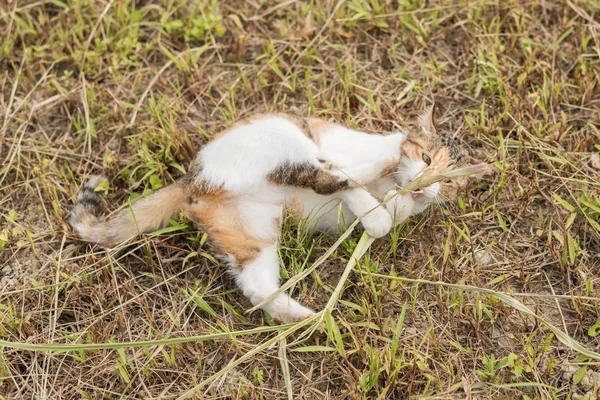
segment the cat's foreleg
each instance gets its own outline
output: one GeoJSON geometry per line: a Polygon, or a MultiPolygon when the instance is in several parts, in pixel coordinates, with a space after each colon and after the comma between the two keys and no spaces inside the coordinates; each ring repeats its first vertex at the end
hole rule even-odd
{"type": "Polygon", "coordinates": [[[347,179],[350,187],[358,187],[366,185],[379,179],[395,171],[399,164],[399,156],[391,156],[380,159],[377,159],[349,166],[339,167],[333,165],[325,164],[330,170],[341,178],[347,179]]]}
{"type": "Polygon", "coordinates": [[[342,200],[355,215],[360,218],[362,224],[368,234],[376,238],[386,235],[392,229],[392,217],[376,198],[372,196],[369,192],[362,188],[352,188],[339,193],[342,200]]]}
{"type": "Polygon", "coordinates": [[[365,230],[372,236],[377,238],[383,236],[389,232],[392,226],[391,216],[375,197],[362,187],[353,187],[349,179],[336,170],[327,170],[323,166],[307,165],[285,165],[279,168],[269,176],[270,181],[278,184],[303,188],[308,188],[320,195],[334,195],[344,201],[353,214],[360,218],[365,230]]]}
{"type": "MultiPolygon", "coordinates": [[[[335,193],[348,207],[353,214],[360,218],[362,224],[368,234],[376,238],[384,236],[391,230],[392,224],[392,220],[390,214],[372,194],[363,187],[357,187],[339,171],[318,170],[310,179],[311,183],[310,186],[315,193],[327,195],[335,193]]],[[[370,169],[371,172],[380,170],[370,169]]]]}
{"type": "Polygon", "coordinates": [[[389,214],[393,219],[394,225],[398,225],[415,213],[415,201],[413,198],[411,193],[405,194],[398,194],[397,190],[389,190],[383,200],[386,202],[386,207],[389,214]]]}

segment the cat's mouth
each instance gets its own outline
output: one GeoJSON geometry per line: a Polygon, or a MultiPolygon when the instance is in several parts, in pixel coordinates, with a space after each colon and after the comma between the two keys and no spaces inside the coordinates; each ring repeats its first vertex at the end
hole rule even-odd
{"type": "Polygon", "coordinates": [[[438,196],[439,190],[439,184],[435,183],[431,185],[423,188],[418,189],[412,192],[412,198],[415,200],[425,198],[430,200],[435,198],[438,196]]]}
{"type": "MultiPolygon", "coordinates": [[[[439,191],[438,184],[435,183],[427,187],[418,189],[411,192],[412,198],[415,200],[425,198],[431,199],[436,197],[439,191]]],[[[409,183],[404,181],[407,179],[397,178],[395,179],[397,187],[404,187],[409,183]]]]}
{"type": "Polygon", "coordinates": [[[425,196],[425,191],[424,193],[423,189],[419,189],[417,190],[416,190],[411,193],[414,200],[421,198],[425,196]]]}

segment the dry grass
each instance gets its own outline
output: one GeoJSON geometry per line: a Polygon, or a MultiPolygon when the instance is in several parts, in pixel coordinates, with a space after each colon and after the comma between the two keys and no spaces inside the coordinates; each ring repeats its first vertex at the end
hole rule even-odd
{"type": "MultiPolygon", "coordinates": [[[[441,281],[507,292],[590,349],[598,348],[600,240],[600,1],[527,1],[455,0],[287,1],[123,1],[89,0],[24,2],[12,0],[0,10],[0,340],[26,344],[152,342],[141,347],[100,346],[96,349],[61,352],[3,347],[0,354],[0,399],[177,398],[191,390],[194,398],[375,398],[575,398],[586,394],[595,399],[600,383],[597,364],[560,343],[546,326],[489,295],[424,281],[441,281]],[[205,237],[182,220],[159,236],[147,236],[112,252],[76,241],[65,222],[81,182],[92,173],[104,172],[112,177],[107,204],[112,211],[135,193],[154,190],[182,175],[195,153],[214,133],[251,112],[292,111],[325,117],[373,132],[387,131],[435,98],[439,105],[441,124],[476,155],[496,164],[496,171],[457,202],[410,221],[387,238],[376,241],[351,274],[322,332],[280,327],[230,336],[226,334],[273,324],[262,312],[243,313],[251,306],[207,251],[205,237]],[[221,369],[241,359],[239,363],[211,381],[221,369]],[[214,334],[193,340],[157,341],[214,334]]],[[[293,295],[318,310],[326,306],[359,239],[354,233],[318,268],[294,287],[293,295]]],[[[286,279],[300,273],[332,245],[335,238],[310,236],[288,225],[281,253],[286,279]]]]}

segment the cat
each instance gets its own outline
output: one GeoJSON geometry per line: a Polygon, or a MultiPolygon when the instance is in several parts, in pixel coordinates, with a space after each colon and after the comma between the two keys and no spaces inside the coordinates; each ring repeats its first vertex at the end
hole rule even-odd
{"type": "MultiPolygon", "coordinates": [[[[98,176],[92,178],[82,187],[69,221],[82,240],[108,246],[115,245],[139,234],[156,230],[167,225],[169,220],[181,211],[208,234],[212,243],[225,257],[238,286],[255,306],[279,289],[280,268],[277,246],[281,231],[284,208],[288,204],[297,219],[310,218],[315,229],[333,231],[337,229],[337,207],[331,207],[331,203],[341,203],[349,222],[359,217],[366,232],[377,238],[386,235],[395,223],[400,223],[411,215],[421,212],[433,201],[441,197],[452,198],[467,181],[461,178],[433,184],[417,193],[396,197],[396,187],[406,185],[426,168],[443,168],[472,162],[461,148],[449,137],[438,133],[433,106],[418,118],[417,128],[384,135],[373,135],[315,118],[305,118],[282,114],[270,114],[251,117],[218,134],[200,150],[188,174],[176,182],[138,201],[108,220],[99,220],[99,194],[95,189],[105,178],[98,176]],[[388,201],[384,208],[381,200],[388,201]]],[[[282,293],[261,307],[273,318],[284,323],[299,321],[312,315],[314,311],[282,293]]]]}
{"type": "MultiPolygon", "coordinates": [[[[398,195],[396,186],[405,186],[427,168],[442,171],[449,167],[459,167],[483,163],[472,157],[449,136],[438,133],[437,122],[435,116],[435,104],[418,117],[416,129],[407,131],[400,147],[400,157],[399,164],[389,164],[396,167],[393,171],[384,171],[381,176],[362,186],[370,195],[383,201],[396,226],[410,216],[419,214],[435,202],[442,202],[456,198],[458,193],[474,178],[463,176],[432,184],[415,193],[404,195],[398,195]]],[[[304,224],[307,229],[327,232],[337,234],[361,215],[355,211],[364,212],[365,207],[352,207],[354,198],[348,199],[339,192],[329,195],[321,195],[299,188],[292,188],[288,190],[288,207],[296,222],[304,224]]],[[[376,136],[349,130],[340,125],[328,124],[327,133],[321,136],[320,147],[333,163],[339,166],[352,165],[353,160],[360,159],[373,148],[377,148],[376,136]]],[[[379,237],[368,227],[364,227],[372,236],[379,237]]],[[[382,231],[388,232],[387,226],[381,225],[382,231]]]]}

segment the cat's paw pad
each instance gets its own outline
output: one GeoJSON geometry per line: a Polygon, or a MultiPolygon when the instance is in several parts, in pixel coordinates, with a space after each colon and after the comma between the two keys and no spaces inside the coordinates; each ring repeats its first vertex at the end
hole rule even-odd
{"type": "Polygon", "coordinates": [[[393,222],[391,217],[389,213],[383,208],[379,207],[361,218],[361,222],[364,228],[369,235],[375,238],[379,238],[384,236],[389,233],[392,227],[393,222]]]}

